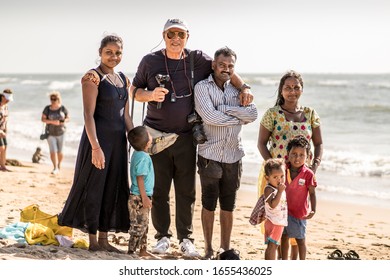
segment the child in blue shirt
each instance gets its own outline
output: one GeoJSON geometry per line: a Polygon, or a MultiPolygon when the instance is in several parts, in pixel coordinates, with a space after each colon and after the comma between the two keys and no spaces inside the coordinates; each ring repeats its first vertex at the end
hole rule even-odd
{"type": "Polygon", "coordinates": [[[154,184],[154,173],[153,164],[149,154],[146,152],[150,145],[151,145],[152,139],[144,126],[137,126],[128,132],[128,140],[134,151],[131,158],[130,171],[131,182],[130,193],[128,204],[130,220],[130,230],[129,228],[130,237],[128,245],[128,254],[133,254],[139,247],[139,256],[156,257],[147,251],[147,238],[149,219],[149,213],[152,206],[152,199],[154,184]]]}

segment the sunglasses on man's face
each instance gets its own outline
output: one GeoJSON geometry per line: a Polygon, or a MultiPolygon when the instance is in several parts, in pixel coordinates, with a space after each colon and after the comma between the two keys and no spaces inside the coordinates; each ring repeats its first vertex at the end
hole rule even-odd
{"type": "Polygon", "coordinates": [[[168,39],[172,39],[175,38],[176,34],[180,39],[185,39],[187,36],[187,32],[181,31],[176,32],[172,31],[168,31],[166,34],[168,39]]]}
{"type": "Polygon", "coordinates": [[[53,101],[57,101],[59,99],[55,98],[51,98],[50,100],[53,101]]]}

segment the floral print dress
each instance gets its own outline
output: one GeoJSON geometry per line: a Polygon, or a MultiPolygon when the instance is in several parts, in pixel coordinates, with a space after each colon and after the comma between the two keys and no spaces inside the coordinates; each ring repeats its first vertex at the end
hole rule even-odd
{"type": "MultiPolygon", "coordinates": [[[[312,137],[312,129],[320,126],[320,119],[315,110],[309,107],[302,107],[304,113],[304,117],[301,122],[288,121],[281,107],[278,105],[267,110],[263,116],[261,123],[265,128],[271,132],[271,135],[269,141],[269,150],[272,158],[282,158],[286,160],[288,159],[287,151],[286,147],[290,139],[298,135],[303,135],[310,141],[312,137]]],[[[312,161],[312,152],[308,159],[308,165],[312,161]]]]}

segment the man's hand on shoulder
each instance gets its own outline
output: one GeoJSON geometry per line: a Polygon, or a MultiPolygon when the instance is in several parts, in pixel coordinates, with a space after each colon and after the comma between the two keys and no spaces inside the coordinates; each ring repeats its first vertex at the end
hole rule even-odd
{"type": "Polygon", "coordinates": [[[239,94],[240,104],[243,106],[247,106],[251,103],[252,103],[254,97],[252,93],[251,92],[250,88],[245,88],[241,89],[239,94]]]}

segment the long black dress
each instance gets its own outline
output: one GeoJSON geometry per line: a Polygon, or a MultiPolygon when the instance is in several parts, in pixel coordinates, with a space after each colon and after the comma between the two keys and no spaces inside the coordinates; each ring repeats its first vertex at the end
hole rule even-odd
{"type": "Polygon", "coordinates": [[[117,88],[111,84],[98,73],[100,78],[94,116],[98,140],[105,156],[105,167],[102,171],[91,164],[91,146],[84,128],[81,138],[76,164],[73,184],[63,209],[58,218],[59,225],[75,228],[91,234],[96,234],[98,230],[104,232],[112,231],[119,232],[127,232],[129,228],[129,216],[127,204],[129,194],[128,163],[126,129],[124,116],[126,103],[128,98],[126,77],[120,72],[120,76],[126,85],[122,88],[117,88]]]}

